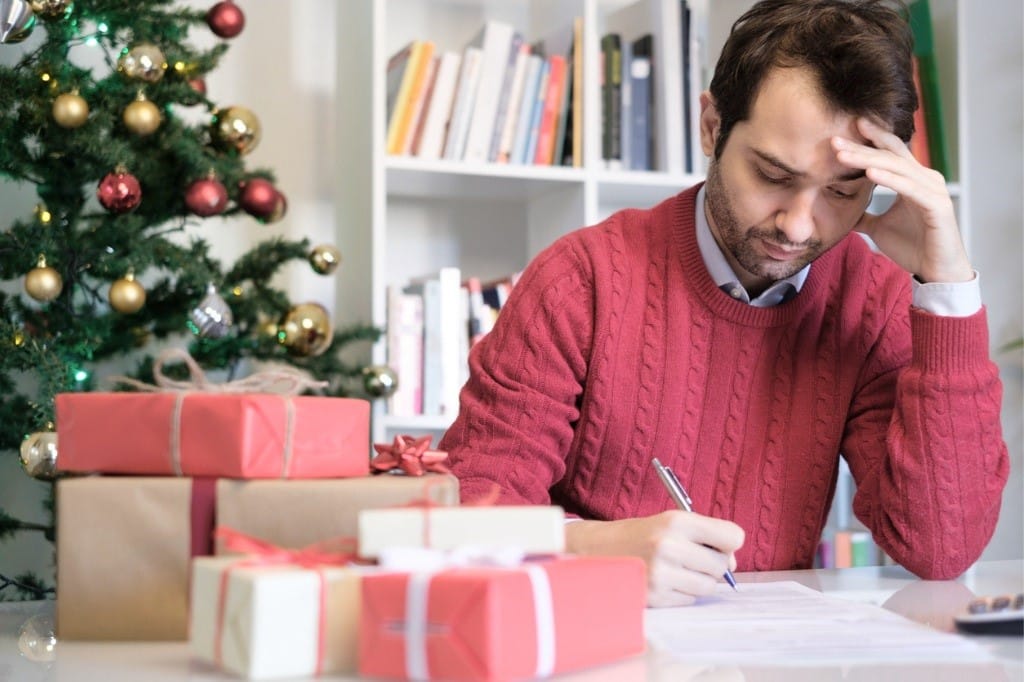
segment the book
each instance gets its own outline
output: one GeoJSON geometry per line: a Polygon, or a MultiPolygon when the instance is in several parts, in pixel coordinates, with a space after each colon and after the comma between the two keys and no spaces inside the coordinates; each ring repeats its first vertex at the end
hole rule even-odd
{"type": "Polygon", "coordinates": [[[486,162],[489,156],[499,98],[508,64],[515,31],[511,25],[501,21],[491,20],[486,22],[469,45],[478,48],[482,51],[478,82],[475,99],[472,107],[464,152],[460,158],[472,162],[486,162]]]}
{"type": "Polygon", "coordinates": [[[421,413],[425,415],[441,415],[440,403],[442,390],[441,339],[441,297],[439,277],[426,277],[410,283],[403,289],[403,293],[419,296],[422,301],[423,330],[422,334],[421,405],[421,413]]]}
{"type": "Polygon", "coordinates": [[[572,166],[571,125],[572,90],[575,85],[574,79],[573,52],[571,46],[567,53],[564,82],[561,92],[559,106],[557,113],[552,158],[552,165],[572,166]]]}
{"type": "Polygon", "coordinates": [[[434,47],[434,42],[417,40],[412,43],[411,51],[402,75],[401,83],[394,102],[394,107],[388,124],[387,137],[387,152],[394,155],[401,154],[405,146],[406,139],[411,133],[412,119],[415,109],[415,103],[425,85],[427,69],[432,58],[434,47]]]}
{"type": "Polygon", "coordinates": [[[909,21],[914,40],[913,52],[918,62],[924,113],[931,167],[948,179],[950,169],[945,134],[944,119],[934,37],[929,0],[913,0],[908,3],[909,21]]]}
{"type": "Polygon", "coordinates": [[[630,93],[630,111],[629,122],[624,134],[630,138],[629,169],[634,170],[652,170],[652,149],[653,143],[651,118],[653,90],[651,86],[651,37],[648,33],[632,43],[629,67],[630,93]]]}
{"type": "Polygon", "coordinates": [[[452,107],[462,55],[452,51],[446,51],[438,56],[438,63],[432,92],[428,103],[423,127],[418,143],[414,149],[414,155],[427,159],[439,159],[444,151],[445,131],[452,112],[452,107]]]}
{"type": "Polygon", "coordinates": [[[620,46],[620,89],[619,120],[621,163],[621,168],[629,169],[631,165],[631,152],[632,140],[630,134],[630,126],[632,114],[632,81],[630,75],[630,68],[632,57],[632,47],[630,41],[621,41],[620,46]]]}
{"type": "Polygon", "coordinates": [[[622,157],[621,144],[622,131],[621,126],[621,82],[622,66],[621,37],[617,32],[603,35],[600,42],[601,50],[602,138],[602,157],[606,168],[613,169],[621,168],[622,157]]]}
{"type": "Polygon", "coordinates": [[[507,138],[510,147],[512,133],[508,130],[510,121],[514,123],[514,114],[517,110],[516,93],[517,88],[521,93],[521,82],[530,48],[523,40],[522,34],[516,32],[513,37],[509,58],[499,96],[491,142],[487,160],[494,162],[498,161],[503,141],[507,138]]]}
{"type": "Polygon", "coordinates": [[[522,164],[528,164],[533,163],[536,154],[539,132],[548,86],[548,82],[550,71],[550,59],[543,58],[535,92],[534,94],[528,127],[528,134],[523,151],[523,157],[518,161],[522,164]]]}
{"type": "Polygon", "coordinates": [[[411,128],[411,133],[406,136],[401,153],[403,155],[412,155],[419,142],[422,135],[425,122],[425,115],[428,104],[432,96],[435,83],[437,67],[439,62],[439,57],[432,56],[426,69],[425,86],[419,91],[413,104],[413,110],[411,128]]]}
{"type": "Polygon", "coordinates": [[[553,54],[548,58],[549,64],[549,72],[541,117],[539,125],[536,149],[533,162],[539,165],[552,165],[554,160],[555,142],[555,137],[559,113],[561,109],[562,99],[562,94],[566,85],[567,67],[566,58],[560,54],[553,54]]]}
{"type": "Polygon", "coordinates": [[[543,58],[536,54],[531,54],[527,60],[527,66],[520,103],[519,110],[516,116],[516,128],[513,138],[512,146],[509,153],[509,163],[523,164],[526,156],[526,150],[532,122],[532,115],[536,100],[536,95],[544,62],[543,58]]]}
{"type": "Polygon", "coordinates": [[[648,33],[652,38],[651,52],[655,149],[654,166],[656,170],[671,173],[684,173],[684,157],[682,96],[682,54],[680,6],[677,1],[639,0],[609,14],[606,20],[606,31],[620,34],[623,40],[633,41],[648,33]]]}
{"type": "Polygon", "coordinates": [[[466,47],[463,52],[452,111],[447,130],[443,158],[453,160],[461,160],[464,154],[469,126],[476,95],[476,89],[479,82],[482,51],[476,47],[466,47]]]}
{"type": "Polygon", "coordinates": [[[403,291],[400,287],[391,286],[388,291],[387,333],[388,355],[388,364],[398,377],[398,384],[388,401],[389,414],[399,416],[409,416],[422,414],[423,329],[423,299],[420,295],[403,291]]]}
{"type": "MultiPolygon", "coordinates": [[[[386,95],[386,121],[389,128],[390,128],[399,94],[406,77],[406,72],[412,52],[414,41],[408,43],[395,53],[389,57],[386,69],[385,83],[386,95]]],[[[411,75],[407,78],[411,80],[411,75]]]]}
{"type": "Polygon", "coordinates": [[[584,80],[583,33],[583,17],[575,17],[573,23],[573,40],[572,44],[573,60],[573,78],[571,120],[571,154],[573,167],[583,167],[583,112],[584,108],[583,87],[584,80]]]}

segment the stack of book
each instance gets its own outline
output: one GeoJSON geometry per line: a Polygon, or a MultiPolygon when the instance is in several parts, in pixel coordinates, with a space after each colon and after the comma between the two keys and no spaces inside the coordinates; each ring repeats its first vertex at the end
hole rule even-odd
{"type": "Polygon", "coordinates": [[[581,113],[579,90],[582,64],[579,20],[567,32],[568,50],[547,49],[545,41],[530,43],[507,22],[488,20],[461,52],[438,51],[431,40],[414,40],[390,57],[387,68],[387,153],[424,158],[476,162],[580,166],[582,159],[580,147],[581,113]]]}
{"type": "Polygon", "coordinates": [[[468,378],[468,350],[492,329],[498,314],[519,276],[515,273],[494,281],[482,282],[476,277],[463,278],[459,267],[444,267],[431,276],[419,278],[403,286],[390,286],[388,294],[387,330],[388,363],[398,377],[398,386],[389,399],[389,413],[396,416],[443,415],[454,417],[458,410],[458,392],[468,378]]]}

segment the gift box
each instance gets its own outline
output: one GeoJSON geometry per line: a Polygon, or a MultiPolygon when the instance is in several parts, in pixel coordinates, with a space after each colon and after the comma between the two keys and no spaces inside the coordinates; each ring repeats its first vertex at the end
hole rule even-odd
{"type": "Polygon", "coordinates": [[[569,557],[524,563],[514,568],[457,568],[438,572],[377,574],[362,578],[362,609],[359,634],[359,673],[366,676],[395,679],[508,680],[542,677],[608,663],[641,653],[644,649],[643,615],[646,599],[646,575],[643,560],[630,557],[569,557]]]}
{"type": "Polygon", "coordinates": [[[468,546],[512,546],[528,554],[556,554],[565,551],[565,519],[563,509],[555,506],[525,506],[468,506],[443,508],[421,507],[366,509],[359,514],[359,555],[365,558],[378,558],[383,550],[395,547],[428,547],[441,550],[447,550],[468,546]]]}
{"type": "Polygon", "coordinates": [[[252,679],[313,676],[323,673],[350,673],[356,670],[358,625],[360,598],[360,574],[356,569],[333,566],[261,565],[260,559],[208,557],[194,559],[192,579],[190,647],[195,657],[215,665],[228,672],[252,679]]]}
{"type": "Polygon", "coordinates": [[[370,407],[366,400],[343,398],[246,393],[204,393],[197,390],[149,393],[64,393],[56,396],[56,417],[60,455],[57,466],[61,471],[151,475],[175,475],[247,478],[326,478],[363,476],[369,473],[370,445],[369,433],[370,407]]]}
{"type": "Polygon", "coordinates": [[[183,640],[187,638],[189,563],[193,557],[211,554],[215,549],[211,535],[216,522],[286,547],[300,547],[335,537],[356,537],[358,512],[363,508],[403,505],[430,498],[432,505],[454,504],[458,501],[458,483],[452,476],[430,475],[422,477],[380,476],[358,478],[297,481],[248,481],[158,477],[100,476],[61,479],[57,483],[57,574],[59,597],[56,605],[57,635],[68,640],[183,640]]]}
{"type": "MultiPolygon", "coordinates": [[[[222,481],[218,489],[218,524],[236,529],[282,547],[294,549],[335,537],[357,537],[359,515],[362,511],[427,502],[430,509],[439,509],[459,504],[458,480],[452,475],[428,474],[420,477],[386,475],[331,481],[222,481]]],[[[218,541],[217,554],[225,550],[218,541]]]]}

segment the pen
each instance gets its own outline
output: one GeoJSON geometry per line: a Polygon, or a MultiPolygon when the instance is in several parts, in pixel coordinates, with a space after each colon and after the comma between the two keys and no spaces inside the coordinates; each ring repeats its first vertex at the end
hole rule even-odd
{"type": "MultiPolygon", "coordinates": [[[[652,463],[658,475],[668,492],[679,508],[687,512],[693,512],[692,503],[690,498],[682,484],[671,469],[661,464],[657,458],[653,458],[652,463]]],[[[727,568],[723,576],[726,581],[734,590],[738,590],[736,581],[730,570],[727,568]]]]}

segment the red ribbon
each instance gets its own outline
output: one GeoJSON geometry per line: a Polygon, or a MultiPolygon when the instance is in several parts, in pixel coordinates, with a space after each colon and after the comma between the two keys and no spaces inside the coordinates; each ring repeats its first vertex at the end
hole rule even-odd
{"type": "Polygon", "coordinates": [[[324,566],[341,566],[353,562],[356,557],[356,540],[352,538],[340,538],[310,545],[296,550],[283,548],[227,527],[218,527],[213,534],[217,538],[223,540],[225,549],[248,555],[228,566],[221,572],[218,598],[215,637],[215,661],[220,666],[224,619],[228,584],[231,572],[240,568],[273,565],[292,565],[316,571],[319,581],[318,628],[316,664],[315,675],[321,675],[325,647],[326,625],[326,577],[323,571],[324,566]]]}
{"type": "Polygon", "coordinates": [[[400,468],[406,475],[421,476],[426,472],[445,473],[450,473],[449,469],[442,463],[448,456],[446,452],[430,449],[431,439],[429,435],[417,438],[407,435],[397,435],[392,444],[373,444],[374,448],[378,454],[371,460],[371,466],[377,471],[391,471],[400,468]]]}

